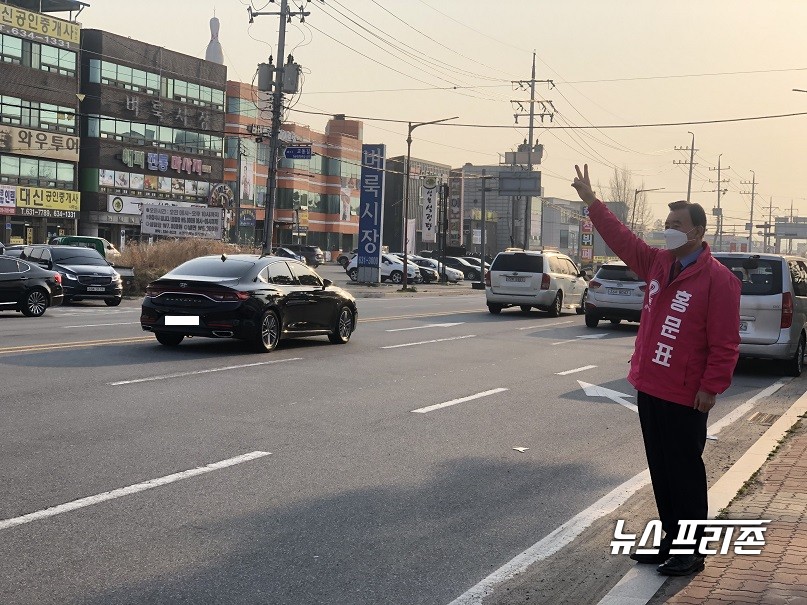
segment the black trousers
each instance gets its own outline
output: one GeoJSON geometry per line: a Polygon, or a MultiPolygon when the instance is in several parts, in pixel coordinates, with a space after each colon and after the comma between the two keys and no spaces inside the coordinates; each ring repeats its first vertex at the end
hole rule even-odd
{"type": "Polygon", "coordinates": [[[669,539],[678,535],[678,524],[680,520],[706,520],[708,513],[707,478],[702,455],[706,440],[706,426],[708,414],[640,392],[638,392],[637,402],[646,455],[660,521],[669,539]]]}

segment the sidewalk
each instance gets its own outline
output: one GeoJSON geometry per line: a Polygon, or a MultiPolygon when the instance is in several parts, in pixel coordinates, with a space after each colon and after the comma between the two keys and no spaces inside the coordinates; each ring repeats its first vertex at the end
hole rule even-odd
{"type": "Polygon", "coordinates": [[[670,605],[733,604],[807,605],[807,420],[803,416],[801,421],[780,447],[761,468],[757,476],[739,496],[732,502],[723,516],[730,519],[771,519],[765,535],[766,542],[760,555],[717,555],[708,557],[704,571],[693,577],[670,580],[665,592],[676,594],[663,602],[670,605]]]}

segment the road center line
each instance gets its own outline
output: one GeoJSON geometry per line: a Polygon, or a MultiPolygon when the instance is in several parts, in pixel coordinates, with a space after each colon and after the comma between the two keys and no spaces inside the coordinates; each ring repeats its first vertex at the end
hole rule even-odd
{"type": "Polygon", "coordinates": [[[286,359],[275,360],[215,368],[186,372],[176,373],[129,380],[107,383],[111,386],[117,386],[176,378],[202,374],[232,370],[258,366],[288,362],[301,360],[303,358],[290,358],[286,359]]]}
{"type": "Polygon", "coordinates": [[[573,319],[568,321],[565,321],[548,324],[541,324],[530,326],[518,328],[516,329],[520,331],[535,329],[549,328],[555,326],[569,324],[574,323],[573,319]]]}
{"type": "Polygon", "coordinates": [[[583,371],[596,368],[596,365],[589,365],[561,372],[556,373],[556,375],[563,376],[583,371]]]}
{"type": "Polygon", "coordinates": [[[79,325],[61,326],[64,328],[80,328],[91,327],[110,326],[125,325],[129,325],[140,324],[139,320],[138,322],[129,322],[111,323],[95,324],[79,325]]]}
{"type": "Polygon", "coordinates": [[[406,347],[441,342],[457,340],[471,338],[476,337],[476,335],[466,335],[464,336],[457,337],[438,339],[408,343],[381,347],[381,349],[390,349],[406,347]]]}
{"type": "Polygon", "coordinates": [[[434,405],[428,406],[410,411],[413,413],[426,413],[435,410],[455,405],[495,394],[510,390],[506,388],[497,388],[469,396],[434,405]]]}
{"type": "Polygon", "coordinates": [[[272,452],[254,451],[249,453],[203,466],[154,479],[126,487],[83,498],[21,516],[0,521],[0,530],[6,529],[54,516],[67,512],[151,489],[178,481],[270,455],[272,452]]]}

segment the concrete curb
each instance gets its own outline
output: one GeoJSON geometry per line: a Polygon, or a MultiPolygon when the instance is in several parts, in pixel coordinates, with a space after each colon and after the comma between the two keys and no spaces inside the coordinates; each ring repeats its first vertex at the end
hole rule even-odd
{"type": "MultiPolygon", "coordinates": [[[[713,518],[728,506],[748,480],[757,472],[768,459],[769,455],[791,427],[797,423],[801,416],[807,412],[807,393],[805,393],[755,442],[709,490],[709,518],[713,518]]],[[[636,565],[619,581],[597,605],[645,605],[658,591],[668,578],[657,573],[654,566],[646,565],[636,565]]],[[[752,410],[750,405],[745,414],[752,410]]]]}

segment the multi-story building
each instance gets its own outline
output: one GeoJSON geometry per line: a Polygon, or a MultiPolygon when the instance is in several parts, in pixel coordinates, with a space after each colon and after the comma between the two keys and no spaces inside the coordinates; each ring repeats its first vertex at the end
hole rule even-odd
{"type": "Polygon", "coordinates": [[[80,234],[102,236],[115,243],[141,234],[141,210],[144,202],[159,202],[180,205],[227,204],[222,186],[224,181],[224,128],[226,67],[222,65],[100,30],[83,30],[81,41],[81,112],[83,116],[80,179],[82,198],[80,234]]]}
{"type": "MultiPolygon", "coordinates": [[[[404,203],[406,176],[406,156],[396,156],[388,159],[386,163],[383,232],[383,244],[393,251],[404,251],[404,203]]],[[[414,239],[408,243],[411,251],[419,251],[428,248],[437,248],[437,243],[424,243],[422,239],[422,216],[423,208],[421,202],[422,179],[427,176],[436,176],[440,182],[447,182],[451,166],[415,158],[410,158],[408,204],[407,218],[410,220],[410,236],[414,232],[414,239]]]]}
{"type": "MultiPolygon", "coordinates": [[[[290,123],[281,124],[281,145],[272,233],[273,244],[299,243],[319,246],[323,251],[351,250],[358,245],[358,225],[359,183],[363,126],[361,122],[336,118],[327,123],[325,133],[316,132],[307,126],[290,123]],[[311,159],[285,159],[283,147],[292,146],[311,146],[311,159]]],[[[270,150],[268,145],[271,120],[268,97],[251,85],[235,82],[227,82],[227,95],[225,180],[231,187],[240,203],[240,242],[263,242],[270,150]]]]}
{"type": "Polygon", "coordinates": [[[77,186],[77,166],[79,159],[79,135],[78,130],[80,26],[74,19],[84,6],[82,2],[68,0],[58,3],[57,18],[52,13],[29,10],[33,6],[47,10],[47,4],[7,0],[0,7],[0,60],[3,66],[0,81],[0,227],[0,240],[16,243],[45,242],[50,235],[75,234],[81,201],[77,186]]]}

